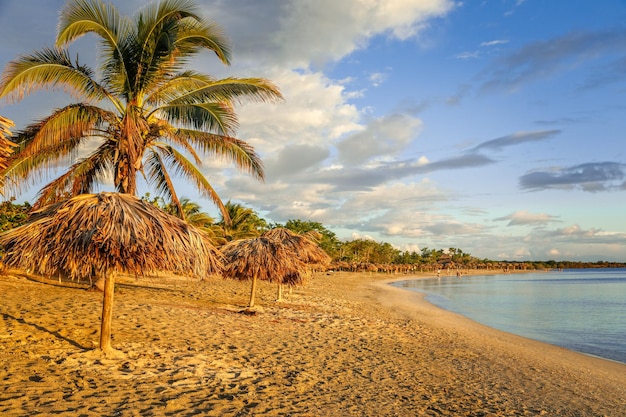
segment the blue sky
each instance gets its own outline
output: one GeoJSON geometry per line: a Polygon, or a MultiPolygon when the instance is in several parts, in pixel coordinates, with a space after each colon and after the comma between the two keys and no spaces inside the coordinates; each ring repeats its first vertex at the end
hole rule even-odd
{"type": "MultiPolygon", "coordinates": [[[[278,85],[286,98],[279,104],[247,104],[240,107],[240,138],[249,141],[261,155],[266,169],[266,182],[260,183],[219,161],[207,159],[203,170],[222,198],[250,206],[272,223],[296,218],[321,222],[343,239],[366,238],[388,242],[403,250],[459,248],[479,258],[518,260],[626,260],[626,161],[624,137],[626,130],[626,1],[509,0],[458,2],[443,0],[280,0],[261,2],[250,0],[204,0],[199,3],[205,16],[221,25],[230,38],[234,52],[233,66],[225,68],[208,54],[192,64],[195,69],[218,76],[264,76],[278,85]]],[[[54,43],[56,22],[64,1],[0,0],[0,63],[54,43]]],[[[68,102],[65,95],[42,91],[17,103],[0,103],[0,114],[15,120],[19,127],[68,102]]],[[[72,46],[83,62],[96,66],[95,38],[87,37],[72,46]]],[[[180,194],[202,204],[206,211],[217,214],[210,202],[199,197],[192,187],[179,180],[180,194]]],[[[122,13],[132,14],[145,2],[115,0],[122,13]]],[[[36,187],[19,197],[33,198],[36,187]]]]}

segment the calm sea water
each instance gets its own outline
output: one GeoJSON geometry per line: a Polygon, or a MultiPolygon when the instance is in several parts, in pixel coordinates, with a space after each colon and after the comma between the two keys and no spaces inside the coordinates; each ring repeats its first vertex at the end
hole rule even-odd
{"type": "Polygon", "coordinates": [[[455,276],[397,282],[394,286],[425,293],[428,301],[445,309],[456,312],[491,327],[584,353],[626,363],[626,269],[576,269],[550,272],[481,276],[465,276],[458,280],[455,276]]]}

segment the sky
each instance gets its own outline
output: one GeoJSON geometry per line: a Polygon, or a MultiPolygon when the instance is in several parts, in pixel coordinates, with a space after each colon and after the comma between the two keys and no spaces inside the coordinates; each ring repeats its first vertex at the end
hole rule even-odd
{"type": "MultiPolygon", "coordinates": [[[[190,65],[196,70],[219,77],[266,77],[278,86],[285,99],[278,103],[244,103],[236,109],[241,124],[236,136],[252,144],[264,162],[266,179],[261,183],[222,161],[207,157],[202,170],[222,198],[250,207],[269,222],[283,223],[292,218],[319,222],[343,240],[361,238],[390,243],[401,250],[458,248],[476,257],[500,260],[626,261],[626,0],[492,0],[478,1],[422,0],[199,0],[203,16],[219,24],[230,39],[233,50],[232,66],[224,67],[211,53],[204,54],[190,65]]],[[[58,16],[63,0],[0,0],[0,66],[19,56],[54,44],[58,16]]],[[[28,96],[18,103],[0,102],[0,114],[15,121],[19,128],[72,101],[61,93],[45,91],[28,96]]],[[[71,46],[82,63],[97,67],[97,38],[88,36],[71,46]]],[[[217,209],[180,178],[177,182],[178,195],[200,203],[204,210],[218,218],[217,209]]],[[[139,0],[114,0],[121,13],[132,15],[147,3],[139,0]]],[[[38,191],[36,186],[17,198],[32,199],[38,191]]]]}

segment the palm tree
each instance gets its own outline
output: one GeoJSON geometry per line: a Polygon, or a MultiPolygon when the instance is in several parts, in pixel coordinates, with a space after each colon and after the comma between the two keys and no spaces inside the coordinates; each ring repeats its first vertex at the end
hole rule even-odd
{"type": "Polygon", "coordinates": [[[194,202],[187,198],[181,198],[179,207],[172,203],[166,204],[161,208],[168,213],[183,218],[188,223],[206,233],[211,242],[215,245],[219,246],[227,243],[223,236],[223,227],[215,223],[214,219],[207,213],[202,211],[201,207],[198,203],[194,202]],[[178,212],[179,208],[182,208],[182,215],[178,212]]]}
{"type": "Polygon", "coordinates": [[[30,185],[64,161],[74,161],[65,173],[45,186],[40,192],[35,207],[59,201],[70,195],[92,192],[108,174],[118,192],[136,195],[137,177],[140,173],[156,190],[183,211],[174,189],[171,174],[176,172],[192,183],[226,215],[226,210],[216,192],[200,171],[201,155],[220,156],[232,162],[242,171],[262,180],[264,173],[260,158],[249,144],[233,136],[239,124],[233,106],[247,99],[264,102],[280,99],[281,95],[276,86],[263,78],[236,78],[216,79],[208,75],[184,68],[191,58],[203,51],[212,51],[223,64],[230,64],[230,48],[220,28],[201,17],[193,0],[162,0],[144,7],[134,18],[121,15],[115,7],[100,0],[70,0],[61,12],[55,46],[16,58],[5,67],[0,84],[0,97],[16,101],[37,90],[53,88],[72,92],[80,101],[55,110],[47,116],[13,135],[19,147],[6,172],[6,176],[30,185]],[[68,48],[77,38],[90,33],[98,36],[100,61],[98,71],[71,59],[68,48]],[[87,144],[94,150],[76,160],[87,144]]]}
{"type": "Polygon", "coordinates": [[[251,208],[247,208],[240,204],[229,201],[225,205],[227,216],[222,216],[221,220],[217,223],[223,228],[223,235],[226,241],[232,241],[257,237],[267,230],[268,226],[266,221],[258,216],[256,212],[251,208]],[[230,222],[226,221],[230,218],[230,222]]]}

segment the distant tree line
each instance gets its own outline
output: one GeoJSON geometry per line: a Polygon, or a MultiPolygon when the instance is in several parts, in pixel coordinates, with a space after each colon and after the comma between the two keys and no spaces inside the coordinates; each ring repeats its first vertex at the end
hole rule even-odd
{"type": "MultiPolygon", "coordinates": [[[[403,251],[395,248],[389,243],[360,238],[347,241],[340,241],[334,233],[319,222],[297,219],[288,220],[285,224],[269,223],[253,210],[238,203],[226,202],[225,207],[230,220],[225,222],[223,214],[217,220],[201,210],[199,205],[187,199],[181,199],[180,206],[169,203],[160,197],[153,197],[148,193],[141,198],[173,215],[177,215],[196,227],[205,231],[215,246],[219,247],[230,241],[255,237],[272,228],[284,227],[297,233],[317,232],[319,246],[332,258],[331,268],[343,270],[390,272],[425,272],[439,269],[443,271],[477,269],[510,271],[515,270],[551,270],[581,268],[626,268],[626,262],[614,262],[602,261],[592,262],[547,260],[543,261],[509,261],[482,259],[473,256],[459,248],[435,249],[425,247],[418,251],[403,251]],[[178,215],[182,206],[183,216],[178,215]]],[[[0,202],[0,232],[24,224],[32,207],[29,203],[17,204],[12,201],[0,202]]]]}

